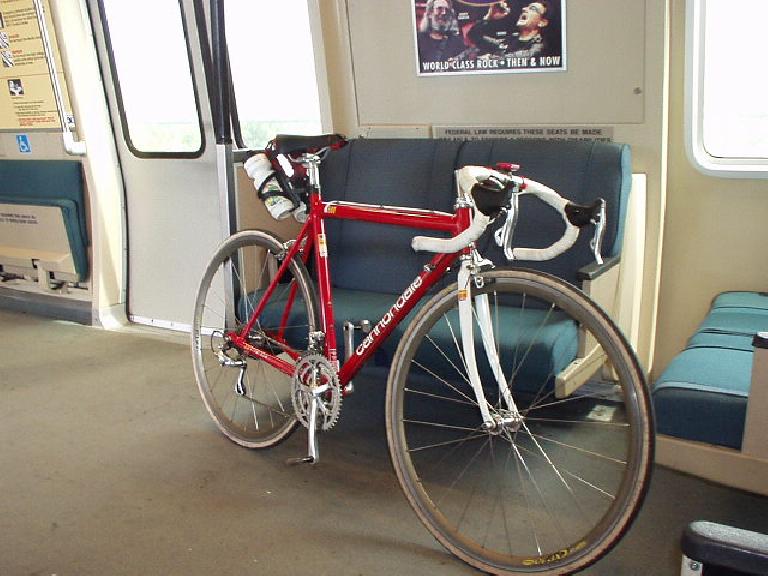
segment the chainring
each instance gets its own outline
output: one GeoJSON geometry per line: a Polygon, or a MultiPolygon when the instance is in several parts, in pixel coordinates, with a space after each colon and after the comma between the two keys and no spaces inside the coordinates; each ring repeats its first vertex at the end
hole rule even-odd
{"type": "Polygon", "coordinates": [[[296,416],[303,426],[309,429],[310,425],[310,409],[315,397],[320,399],[316,428],[322,430],[330,430],[339,419],[342,400],[342,392],[339,382],[337,373],[333,366],[324,356],[317,354],[311,354],[301,358],[297,364],[292,381],[292,388],[291,399],[296,416]]]}

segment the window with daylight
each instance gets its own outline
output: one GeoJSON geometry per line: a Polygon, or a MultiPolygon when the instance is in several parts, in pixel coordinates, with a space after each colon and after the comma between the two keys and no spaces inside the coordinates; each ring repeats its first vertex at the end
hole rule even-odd
{"type": "Polygon", "coordinates": [[[124,134],[128,146],[135,155],[142,157],[170,156],[193,157],[202,154],[204,142],[180,0],[100,0],[124,134]],[[138,24],[137,15],[143,15],[138,24]]]}
{"type": "Polygon", "coordinates": [[[766,47],[764,24],[768,19],[768,3],[764,0],[741,0],[737,3],[727,0],[688,0],[687,13],[687,67],[686,71],[687,109],[687,133],[689,154],[696,165],[705,172],[722,176],[745,177],[768,177],[768,77],[763,69],[766,47]],[[737,21],[738,25],[736,34],[733,27],[737,21]]]}
{"type": "Polygon", "coordinates": [[[281,0],[277,2],[246,0],[227,0],[225,19],[231,71],[240,125],[245,145],[251,148],[261,148],[278,133],[303,134],[317,134],[323,132],[322,103],[323,94],[319,87],[324,83],[324,70],[317,70],[312,29],[313,21],[319,25],[316,0],[281,0]],[[322,74],[323,83],[317,82],[322,74]]]}

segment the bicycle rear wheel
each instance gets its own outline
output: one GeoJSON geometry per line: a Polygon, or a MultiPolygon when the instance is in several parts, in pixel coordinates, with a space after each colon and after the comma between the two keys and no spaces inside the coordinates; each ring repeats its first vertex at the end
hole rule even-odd
{"type": "Polygon", "coordinates": [[[498,426],[490,431],[484,428],[476,398],[470,384],[461,342],[456,284],[447,288],[427,303],[406,330],[394,358],[387,391],[387,432],[392,460],[402,487],[412,507],[428,529],[447,549],[476,568],[495,574],[560,574],[576,572],[595,562],[619,540],[635,516],[646,492],[653,456],[652,415],[647,388],[636,358],[620,332],[601,310],[577,289],[554,277],[523,269],[481,273],[483,287],[471,293],[487,295],[497,356],[521,417],[515,423],[502,397],[480,335],[478,306],[473,306],[475,354],[484,392],[498,426]]]}
{"type": "MultiPolygon", "coordinates": [[[[250,230],[237,233],[224,242],[213,257],[202,278],[195,305],[192,332],[192,351],[194,372],[202,398],[211,416],[221,431],[234,442],[250,448],[263,448],[272,446],[284,439],[296,428],[297,422],[291,399],[291,378],[265,362],[254,358],[230,342],[228,334],[241,331],[247,324],[266,287],[275,275],[285,255],[282,243],[268,232],[250,230]]],[[[318,325],[316,294],[305,265],[295,257],[248,335],[248,343],[293,363],[309,346],[309,335],[318,325]]]]}

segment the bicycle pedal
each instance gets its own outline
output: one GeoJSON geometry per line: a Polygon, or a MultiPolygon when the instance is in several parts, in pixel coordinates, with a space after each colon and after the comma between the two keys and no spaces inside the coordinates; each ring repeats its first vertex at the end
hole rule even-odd
{"type": "Polygon", "coordinates": [[[309,457],[297,458],[290,458],[285,461],[285,464],[289,466],[293,466],[301,464],[310,464],[314,465],[317,461],[314,457],[308,456],[309,457]]]}

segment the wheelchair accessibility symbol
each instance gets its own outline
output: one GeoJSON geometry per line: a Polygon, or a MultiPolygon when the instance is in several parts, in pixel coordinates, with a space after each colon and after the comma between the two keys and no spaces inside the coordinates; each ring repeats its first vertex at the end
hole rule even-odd
{"type": "Polygon", "coordinates": [[[31,153],[31,146],[28,137],[29,136],[25,134],[21,134],[16,136],[17,145],[18,145],[19,152],[24,153],[31,153]]]}

